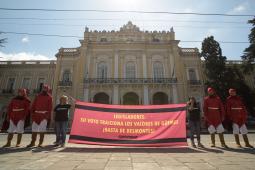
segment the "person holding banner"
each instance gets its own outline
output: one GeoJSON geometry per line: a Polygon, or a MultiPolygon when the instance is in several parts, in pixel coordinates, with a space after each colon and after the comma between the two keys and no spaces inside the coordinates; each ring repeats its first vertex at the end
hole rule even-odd
{"type": "Polygon", "coordinates": [[[71,106],[72,105],[68,104],[68,97],[64,95],[60,97],[60,103],[54,108],[55,118],[55,126],[56,138],[56,142],[53,143],[57,146],[60,145],[63,147],[65,146],[66,136],[66,130],[68,122],[69,117],[69,113],[71,106]]]}
{"type": "Polygon", "coordinates": [[[196,148],[196,146],[194,140],[194,135],[196,134],[197,139],[198,147],[205,147],[201,144],[200,135],[200,110],[199,105],[196,101],[194,97],[190,97],[189,101],[187,103],[188,110],[189,116],[189,120],[190,136],[192,147],[196,148]]]}
{"type": "Polygon", "coordinates": [[[32,138],[31,143],[26,147],[34,147],[38,132],[40,135],[39,143],[38,147],[42,147],[42,146],[44,139],[44,134],[46,131],[47,123],[50,119],[51,118],[52,104],[52,97],[50,93],[49,92],[49,86],[47,85],[43,85],[42,91],[34,100],[31,108],[32,120],[32,138]]]}
{"type": "Polygon", "coordinates": [[[10,147],[11,145],[11,143],[14,133],[17,133],[17,140],[16,147],[19,147],[21,142],[22,136],[22,135],[24,132],[24,122],[27,115],[29,113],[30,101],[27,97],[25,89],[19,89],[18,91],[18,95],[12,99],[9,105],[8,104],[7,119],[10,121],[8,131],[7,143],[2,147],[10,147]]]}
{"type": "Polygon", "coordinates": [[[248,132],[247,128],[245,124],[247,117],[247,112],[246,108],[241,99],[238,95],[237,97],[236,90],[234,89],[229,89],[229,95],[230,95],[227,99],[226,107],[227,115],[229,115],[230,118],[233,123],[232,128],[233,126],[233,135],[234,133],[236,143],[238,148],[240,148],[242,147],[240,143],[239,136],[239,131],[243,136],[243,137],[245,144],[246,147],[253,148],[253,146],[249,144],[248,135],[247,137],[248,132]]]}
{"type": "Polygon", "coordinates": [[[204,100],[204,104],[203,109],[206,122],[207,121],[209,128],[208,126],[208,130],[211,136],[211,140],[212,144],[211,147],[215,147],[215,133],[218,133],[221,144],[222,147],[227,148],[229,147],[225,144],[225,142],[223,132],[225,131],[223,126],[222,123],[224,119],[225,114],[225,110],[220,98],[217,96],[214,89],[209,87],[210,88],[207,89],[208,95],[204,100]]]}

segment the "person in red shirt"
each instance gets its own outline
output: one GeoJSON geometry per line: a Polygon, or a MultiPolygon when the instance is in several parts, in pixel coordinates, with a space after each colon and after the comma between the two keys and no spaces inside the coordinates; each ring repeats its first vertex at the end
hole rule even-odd
{"type": "Polygon", "coordinates": [[[46,85],[44,85],[40,94],[38,94],[34,100],[31,108],[32,122],[32,138],[31,143],[26,147],[34,147],[38,132],[40,135],[40,137],[38,147],[42,147],[42,146],[44,139],[44,135],[46,131],[48,121],[49,121],[51,117],[52,107],[52,97],[50,93],[49,92],[49,87],[46,85]]]}
{"type": "Polygon", "coordinates": [[[209,87],[207,91],[208,91],[208,95],[206,98],[205,96],[203,108],[205,119],[209,125],[208,130],[211,136],[211,140],[212,144],[211,147],[215,147],[215,133],[218,133],[222,147],[227,148],[229,147],[225,144],[225,142],[223,132],[224,132],[224,128],[222,124],[223,120],[224,120],[225,112],[224,107],[221,101],[221,100],[216,94],[214,89],[209,87]]]}
{"type": "Polygon", "coordinates": [[[22,135],[24,132],[24,123],[25,119],[29,112],[30,102],[31,101],[27,98],[26,91],[25,89],[19,89],[18,91],[18,95],[12,99],[8,106],[7,116],[10,123],[9,124],[7,141],[6,145],[2,146],[5,147],[10,147],[11,145],[11,143],[14,133],[17,133],[17,140],[16,147],[19,147],[21,142],[22,136],[22,135]]]}
{"type": "Polygon", "coordinates": [[[254,147],[249,144],[248,135],[247,137],[248,132],[247,128],[245,124],[247,117],[247,112],[246,108],[241,99],[238,95],[237,97],[236,90],[234,89],[229,89],[229,95],[230,95],[227,99],[226,108],[227,114],[230,118],[233,123],[232,125],[233,129],[233,135],[234,133],[236,143],[238,148],[242,147],[240,143],[239,137],[239,133],[240,133],[244,136],[243,137],[245,143],[245,146],[248,147],[252,148],[254,147]]]}

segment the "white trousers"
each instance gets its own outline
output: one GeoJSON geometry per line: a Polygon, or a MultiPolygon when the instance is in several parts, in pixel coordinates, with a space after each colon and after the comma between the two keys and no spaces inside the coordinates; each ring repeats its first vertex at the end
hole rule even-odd
{"type": "Polygon", "coordinates": [[[219,124],[216,128],[212,125],[211,124],[208,128],[209,133],[212,134],[217,132],[218,133],[223,133],[225,131],[223,125],[221,124],[219,124]]]}
{"type": "Polygon", "coordinates": [[[20,120],[17,124],[17,125],[14,124],[12,120],[10,120],[9,128],[8,128],[7,132],[10,133],[24,133],[24,120],[20,120]]]}
{"type": "Polygon", "coordinates": [[[46,132],[47,124],[47,120],[45,119],[41,121],[40,124],[37,124],[37,123],[33,121],[32,126],[32,132],[46,132]]]}
{"type": "Polygon", "coordinates": [[[243,135],[248,133],[248,130],[245,124],[244,124],[241,126],[237,125],[239,124],[233,123],[232,128],[233,126],[233,134],[237,134],[241,133],[243,135]]]}

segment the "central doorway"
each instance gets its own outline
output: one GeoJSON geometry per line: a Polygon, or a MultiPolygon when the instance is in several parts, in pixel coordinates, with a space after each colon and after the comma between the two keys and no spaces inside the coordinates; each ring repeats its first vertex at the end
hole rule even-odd
{"type": "Polygon", "coordinates": [[[162,92],[158,92],[154,94],[153,97],[153,104],[156,105],[168,104],[168,95],[162,92]]]}
{"type": "Polygon", "coordinates": [[[93,99],[94,103],[106,104],[110,104],[109,100],[109,96],[105,93],[102,92],[98,93],[94,96],[94,101],[93,99]]]}
{"type": "Polygon", "coordinates": [[[132,92],[130,92],[126,93],[123,97],[123,105],[139,105],[139,97],[136,93],[132,92]]]}

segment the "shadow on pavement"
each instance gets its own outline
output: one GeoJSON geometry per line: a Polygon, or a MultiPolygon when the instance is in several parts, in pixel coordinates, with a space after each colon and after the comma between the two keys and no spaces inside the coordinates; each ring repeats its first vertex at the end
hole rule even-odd
{"type": "Polygon", "coordinates": [[[255,148],[251,149],[252,148],[220,148],[224,151],[228,151],[231,152],[242,153],[255,154],[255,148]]]}
{"type": "Polygon", "coordinates": [[[62,150],[58,152],[70,152],[79,153],[83,152],[94,153],[105,153],[112,152],[133,153],[204,153],[209,151],[210,152],[222,153],[222,151],[221,150],[211,149],[207,149],[205,148],[202,150],[193,149],[188,147],[182,148],[93,148],[75,147],[67,147],[62,150]]]}
{"type": "Polygon", "coordinates": [[[5,154],[13,153],[26,152],[28,151],[37,152],[54,151],[52,150],[58,149],[53,145],[46,145],[48,146],[44,146],[43,148],[33,147],[35,148],[29,148],[23,147],[17,148],[13,147],[7,148],[0,148],[0,155],[5,154]]]}

